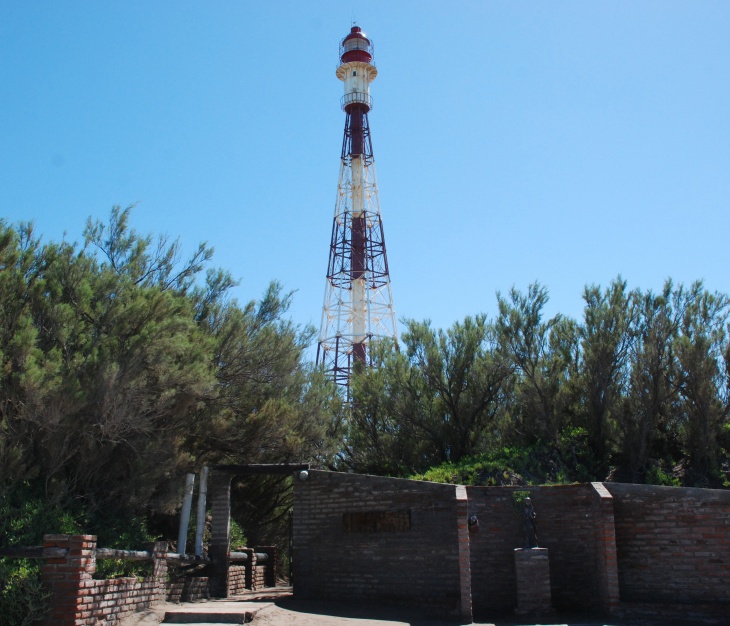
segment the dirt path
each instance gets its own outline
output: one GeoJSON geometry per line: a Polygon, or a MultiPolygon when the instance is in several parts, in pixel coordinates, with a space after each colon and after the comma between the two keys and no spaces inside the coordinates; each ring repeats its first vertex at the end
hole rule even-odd
{"type": "MultiPolygon", "coordinates": [[[[259,611],[251,626],[456,626],[464,623],[458,620],[450,620],[436,619],[427,613],[420,613],[416,610],[380,607],[376,605],[363,605],[351,606],[344,604],[328,602],[300,601],[290,597],[276,599],[275,603],[259,611]]],[[[593,616],[569,616],[552,615],[542,618],[520,618],[516,616],[506,617],[495,622],[483,622],[475,623],[471,626],[535,626],[539,625],[570,626],[617,626],[625,622],[614,621],[608,622],[597,619],[593,616]]]]}
{"type": "MultiPolygon", "coordinates": [[[[221,603],[226,604],[226,610],[237,604],[242,612],[254,607],[258,609],[251,626],[456,626],[462,622],[437,619],[427,612],[374,605],[353,605],[342,603],[299,600],[292,596],[290,589],[280,589],[275,592],[268,590],[258,594],[252,592],[223,601],[217,600],[178,604],[164,603],[130,616],[119,622],[118,626],[156,626],[162,622],[165,612],[183,608],[204,610],[206,606],[221,609],[221,603]]],[[[546,619],[538,620],[538,624],[556,624],[560,626],[603,626],[606,622],[597,620],[591,616],[570,616],[566,620],[564,616],[552,615],[546,619]]],[[[482,622],[473,626],[532,626],[537,622],[513,617],[495,622],[482,622]]],[[[620,622],[610,622],[616,625],[620,622]]]]}
{"type": "Polygon", "coordinates": [[[328,602],[319,602],[299,601],[291,597],[278,599],[275,604],[260,610],[253,622],[254,626],[416,626],[453,626],[459,622],[431,619],[425,614],[415,615],[413,610],[386,609],[375,606],[351,606],[328,602]]]}
{"type": "MultiPolygon", "coordinates": [[[[458,622],[432,619],[427,615],[404,609],[385,608],[374,605],[361,605],[353,606],[339,603],[306,601],[296,600],[289,592],[273,594],[248,594],[244,597],[230,598],[241,607],[242,612],[251,604],[259,607],[252,626],[455,626],[458,622]]],[[[176,604],[172,603],[163,603],[135,614],[128,616],[119,622],[118,626],[156,626],[161,623],[167,611],[173,611],[185,608],[192,610],[204,609],[209,606],[218,606],[221,601],[176,604]]]]}
{"type": "Polygon", "coordinates": [[[381,608],[376,605],[360,605],[354,606],[329,602],[314,602],[298,600],[291,596],[291,592],[279,593],[273,594],[248,594],[231,598],[229,602],[214,601],[177,604],[170,602],[165,602],[126,617],[117,626],[158,626],[164,618],[166,612],[178,611],[182,608],[195,612],[218,608],[225,604],[229,610],[237,604],[242,612],[250,607],[258,609],[252,626],[364,626],[454,626],[455,622],[432,620],[420,615],[415,622],[413,612],[401,609],[381,608]]]}

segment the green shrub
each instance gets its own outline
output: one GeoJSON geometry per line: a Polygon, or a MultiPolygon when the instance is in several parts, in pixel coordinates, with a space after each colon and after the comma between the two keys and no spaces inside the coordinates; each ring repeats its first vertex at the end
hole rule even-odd
{"type": "MultiPolygon", "coordinates": [[[[49,533],[66,534],[80,532],[77,517],[73,511],[48,502],[43,496],[41,486],[27,483],[16,483],[12,488],[5,488],[0,495],[0,547],[25,546],[38,546],[42,544],[43,535],[49,533]]],[[[49,609],[49,593],[42,587],[40,579],[41,561],[5,558],[0,560],[0,626],[24,626],[42,617],[49,609]]]]}
{"type": "Polygon", "coordinates": [[[645,480],[647,484],[666,486],[681,486],[681,481],[670,473],[665,471],[659,464],[653,465],[645,472],[645,480]]]}
{"type": "Polygon", "coordinates": [[[231,519],[230,540],[230,545],[232,550],[236,550],[242,548],[247,547],[247,539],[242,528],[235,520],[231,519]]]}
{"type": "Polygon", "coordinates": [[[427,481],[480,486],[488,486],[554,484],[567,484],[575,482],[588,482],[599,479],[595,459],[588,444],[587,432],[580,427],[563,431],[558,442],[550,443],[538,442],[531,445],[508,447],[493,450],[484,454],[463,458],[457,463],[447,463],[434,467],[424,473],[411,478],[427,481]]]}
{"type": "Polygon", "coordinates": [[[96,570],[93,577],[101,580],[125,577],[144,578],[152,575],[154,565],[152,561],[135,561],[120,559],[97,559],[96,566],[96,570]]]}
{"type": "Polygon", "coordinates": [[[519,490],[521,491],[514,491],[512,494],[513,503],[515,507],[521,508],[525,499],[530,497],[530,491],[525,491],[519,490]]]}
{"type": "MultiPolygon", "coordinates": [[[[126,550],[144,550],[144,544],[155,540],[155,536],[148,530],[147,521],[144,517],[136,516],[130,516],[125,518],[106,516],[98,516],[90,527],[96,528],[97,542],[98,547],[126,550]]],[[[143,578],[151,575],[153,571],[153,561],[134,561],[119,559],[97,559],[96,568],[94,579],[108,579],[122,577],[130,577],[143,578]]]]}
{"type": "Polygon", "coordinates": [[[43,588],[40,579],[40,563],[23,559],[0,559],[0,626],[27,626],[36,620],[43,618],[50,609],[48,601],[50,593],[43,588]]]}

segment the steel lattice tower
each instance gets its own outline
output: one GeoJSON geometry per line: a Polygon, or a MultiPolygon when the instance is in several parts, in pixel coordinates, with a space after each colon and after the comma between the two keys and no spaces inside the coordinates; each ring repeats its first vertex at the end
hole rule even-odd
{"type": "Polygon", "coordinates": [[[341,104],[346,116],[336,203],[332,231],[322,318],[318,344],[317,361],[334,381],[345,389],[347,401],[351,401],[349,384],[352,368],[356,363],[369,364],[368,344],[372,339],[385,338],[398,339],[379,201],[368,114],[373,107],[368,88],[377,75],[377,70],[373,64],[373,45],[361,28],[354,26],[340,44],[340,63],[335,74],[345,84],[341,104]]]}

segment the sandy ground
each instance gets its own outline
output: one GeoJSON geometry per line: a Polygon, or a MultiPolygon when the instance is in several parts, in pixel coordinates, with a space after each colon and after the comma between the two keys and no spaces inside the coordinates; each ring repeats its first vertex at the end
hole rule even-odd
{"type": "MultiPolygon", "coordinates": [[[[354,607],[332,603],[299,601],[287,595],[276,597],[250,598],[224,604],[229,611],[237,604],[242,613],[248,610],[257,610],[252,626],[331,626],[342,625],[363,626],[453,626],[456,622],[430,620],[425,616],[414,616],[412,611],[362,606],[354,607]]],[[[120,622],[117,626],[156,626],[162,622],[166,612],[180,611],[181,609],[193,611],[223,608],[221,603],[196,602],[183,604],[163,603],[127,617],[120,622]]]]}
{"type": "MultiPolygon", "coordinates": [[[[299,601],[292,597],[277,599],[275,604],[259,611],[252,626],[426,626],[456,626],[464,622],[436,619],[427,613],[420,613],[412,609],[398,609],[374,606],[352,606],[328,602],[299,601]]],[[[472,626],[539,626],[543,625],[568,626],[619,626],[618,622],[607,623],[588,616],[564,616],[553,615],[539,620],[513,617],[493,622],[479,622],[472,626]]]]}
{"type": "MultiPolygon", "coordinates": [[[[233,598],[223,602],[219,601],[181,604],[165,603],[128,617],[121,621],[118,626],[155,626],[163,621],[165,612],[184,609],[195,610],[213,607],[219,610],[229,610],[233,607],[239,607],[241,612],[252,609],[258,610],[251,626],[456,626],[461,622],[436,619],[425,612],[372,605],[351,605],[339,603],[296,600],[288,591],[281,590],[274,595],[249,595],[244,598],[233,598]]],[[[606,622],[572,616],[568,619],[552,616],[544,620],[532,621],[509,619],[492,623],[479,623],[483,626],[531,626],[540,624],[566,626],[603,626],[606,622]]]]}
{"type": "Polygon", "coordinates": [[[380,608],[376,606],[352,606],[327,602],[309,602],[299,601],[292,597],[278,599],[275,604],[261,610],[253,622],[254,626],[335,626],[339,625],[364,626],[450,626],[459,623],[432,619],[427,614],[415,615],[413,611],[380,608]]]}
{"type": "MultiPolygon", "coordinates": [[[[375,608],[361,607],[355,608],[329,603],[305,603],[296,601],[292,598],[283,598],[268,602],[248,602],[242,603],[258,610],[251,626],[335,626],[339,625],[364,626],[452,626],[456,623],[421,618],[414,620],[412,614],[394,611],[381,611],[375,608]]],[[[198,607],[203,608],[203,603],[184,605],[164,603],[123,619],[117,626],[156,626],[161,623],[167,611],[179,610],[182,605],[191,609],[198,607]]]]}

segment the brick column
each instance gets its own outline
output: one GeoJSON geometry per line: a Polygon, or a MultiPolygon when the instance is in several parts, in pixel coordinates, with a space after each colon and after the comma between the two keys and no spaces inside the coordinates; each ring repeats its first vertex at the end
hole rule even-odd
{"type": "Polygon", "coordinates": [[[167,585],[168,563],[166,557],[168,549],[168,544],[165,540],[164,541],[148,542],[144,544],[144,549],[153,554],[153,571],[152,576],[155,585],[154,594],[150,599],[151,603],[161,602],[166,600],[167,592],[167,585]]]}
{"type": "Polygon", "coordinates": [[[466,486],[455,486],[456,500],[457,527],[458,545],[460,588],[460,616],[463,624],[469,624],[473,623],[471,583],[471,567],[470,544],[468,525],[468,500],[466,486]]]}
{"type": "Polygon", "coordinates": [[[594,503],[594,515],[596,539],[595,543],[597,552],[596,557],[599,591],[599,598],[602,610],[610,614],[614,614],[618,611],[620,602],[614,512],[613,497],[603,484],[595,481],[592,485],[595,494],[594,503]]]}
{"type": "Polygon", "coordinates": [[[245,575],[244,576],[244,588],[250,590],[254,590],[255,575],[256,559],[254,549],[250,548],[244,548],[239,551],[248,555],[247,560],[243,562],[245,575]]]}
{"type": "Polygon", "coordinates": [[[230,546],[230,519],[231,503],[230,499],[232,474],[222,471],[213,471],[211,490],[212,494],[211,501],[212,524],[210,541],[208,554],[212,561],[209,581],[211,597],[228,598],[228,577],[230,546]]]}
{"type": "Polygon", "coordinates": [[[309,472],[309,480],[305,481],[299,480],[297,474],[293,474],[293,489],[294,495],[292,529],[291,560],[291,583],[293,587],[295,597],[300,599],[312,597],[316,582],[312,575],[312,551],[310,547],[314,542],[317,521],[312,514],[312,485],[317,486],[318,478],[315,472],[309,472]]]}
{"type": "Polygon", "coordinates": [[[548,548],[543,548],[514,549],[517,590],[517,614],[545,614],[551,612],[551,592],[548,548]]]}
{"type": "Polygon", "coordinates": [[[264,546],[262,547],[255,547],[255,552],[264,553],[268,555],[268,560],[266,561],[265,584],[266,587],[276,587],[276,576],[278,555],[276,546],[264,546]]]}
{"type": "Polygon", "coordinates": [[[51,611],[43,622],[44,626],[75,626],[78,614],[78,606],[83,602],[83,596],[89,593],[90,589],[86,582],[91,580],[96,567],[96,535],[57,535],[49,534],[44,536],[44,551],[48,552],[52,549],[67,549],[66,555],[45,559],[41,571],[41,579],[44,586],[51,594],[51,611]]]}

